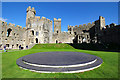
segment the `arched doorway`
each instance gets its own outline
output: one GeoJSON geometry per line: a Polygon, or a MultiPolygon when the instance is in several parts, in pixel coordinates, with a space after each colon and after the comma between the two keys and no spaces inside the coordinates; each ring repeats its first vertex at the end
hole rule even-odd
{"type": "Polygon", "coordinates": [[[58,43],[57,39],[56,42],[57,43],[58,43]]]}
{"type": "Polygon", "coordinates": [[[36,38],[36,43],[38,43],[38,38],[36,38]]]}

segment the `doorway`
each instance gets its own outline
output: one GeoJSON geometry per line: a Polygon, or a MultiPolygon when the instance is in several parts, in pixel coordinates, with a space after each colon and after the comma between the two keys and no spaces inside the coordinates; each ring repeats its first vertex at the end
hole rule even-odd
{"type": "Polygon", "coordinates": [[[36,43],[38,43],[38,38],[36,38],[36,43]]]}

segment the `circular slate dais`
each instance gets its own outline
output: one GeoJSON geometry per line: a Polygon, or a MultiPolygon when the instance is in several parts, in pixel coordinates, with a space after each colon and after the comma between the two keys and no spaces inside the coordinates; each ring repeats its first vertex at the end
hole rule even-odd
{"type": "Polygon", "coordinates": [[[68,72],[72,71],[73,73],[76,72],[80,72],[84,71],[91,70],[94,68],[96,68],[102,64],[102,59],[96,56],[84,53],[78,52],[39,52],[41,53],[36,53],[27,55],[22,57],[17,60],[17,65],[23,68],[36,71],[49,72],[68,72]],[[89,64],[82,66],[63,68],[54,68],[54,66],[68,66],[72,65],[87,64],[85,63],[90,63],[91,64],[89,64]],[[42,67],[34,66],[37,65],[46,65],[46,67],[42,67]],[[53,66],[51,67],[47,67],[48,66],[53,66]],[[34,65],[30,65],[32,64],[36,64],[34,65]],[[94,64],[93,62],[91,61],[94,61],[94,64]],[[28,63],[30,64],[25,64],[28,63]],[[89,62],[91,62],[93,63],[91,63],[89,62]]]}

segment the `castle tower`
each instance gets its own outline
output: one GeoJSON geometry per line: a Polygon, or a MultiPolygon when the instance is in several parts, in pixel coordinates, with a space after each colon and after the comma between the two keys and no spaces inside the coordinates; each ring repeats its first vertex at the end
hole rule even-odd
{"type": "Polygon", "coordinates": [[[68,25],[68,31],[70,34],[74,34],[73,29],[74,26],[72,26],[68,25]]]}
{"type": "Polygon", "coordinates": [[[59,17],[58,21],[55,17],[54,20],[54,33],[59,33],[57,34],[61,33],[61,19],[59,17]]]}
{"type": "Polygon", "coordinates": [[[101,29],[105,28],[105,18],[101,16],[99,16],[99,18],[100,24],[99,22],[100,26],[100,30],[103,30],[101,29]]]}
{"type": "Polygon", "coordinates": [[[35,16],[36,12],[33,6],[32,9],[30,5],[27,9],[26,22],[26,27],[29,28],[31,27],[31,24],[35,18],[35,16]]]}

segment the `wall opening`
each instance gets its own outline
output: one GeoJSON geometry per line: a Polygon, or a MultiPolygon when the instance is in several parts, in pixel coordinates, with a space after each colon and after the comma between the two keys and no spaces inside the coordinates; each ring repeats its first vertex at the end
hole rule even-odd
{"type": "Polygon", "coordinates": [[[12,29],[9,28],[7,31],[7,37],[9,37],[11,33],[12,29]]]}
{"type": "Polygon", "coordinates": [[[9,44],[6,44],[6,47],[9,47],[9,44]]]}
{"type": "Polygon", "coordinates": [[[32,29],[32,34],[34,37],[34,31],[32,29]]]}
{"type": "Polygon", "coordinates": [[[57,32],[58,34],[58,31],[57,32]]]}
{"type": "Polygon", "coordinates": [[[18,47],[18,44],[16,44],[16,47],[18,47]]]}
{"type": "Polygon", "coordinates": [[[76,35],[76,32],[74,32],[74,35],[76,35]]]}
{"type": "Polygon", "coordinates": [[[36,38],[36,43],[38,43],[38,38],[36,38]]]}
{"type": "Polygon", "coordinates": [[[4,32],[3,30],[1,34],[4,34],[4,32]]]}
{"type": "Polygon", "coordinates": [[[56,42],[57,43],[58,43],[57,39],[56,42]]]}

